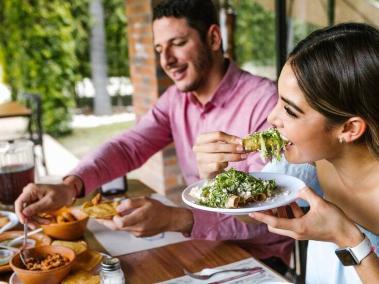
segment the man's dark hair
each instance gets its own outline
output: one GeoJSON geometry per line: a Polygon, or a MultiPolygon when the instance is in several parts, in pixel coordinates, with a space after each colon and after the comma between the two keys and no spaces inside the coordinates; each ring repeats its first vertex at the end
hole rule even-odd
{"type": "Polygon", "coordinates": [[[167,17],[184,18],[187,22],[190,27],[198,31],[201,39],[205,41],[209,27],[214,24],[218,24],[218,19],[217,10],[213,4],[212,0],[164,0],[154,7],[153,16],[153,20],[162,19],[160,18],[167,17]]]}

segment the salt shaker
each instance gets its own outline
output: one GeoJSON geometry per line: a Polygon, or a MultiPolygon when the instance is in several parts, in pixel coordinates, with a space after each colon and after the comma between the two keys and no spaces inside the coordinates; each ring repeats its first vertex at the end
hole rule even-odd
{"type": "Polygon", "coordinates": [[[120,263],[119,259],[115,258],[106,258],[102,261],[101,266],[100,276],[101,280],[101,284],[125,284],[125,280],[123,272],[120,266],[120,263]]]}

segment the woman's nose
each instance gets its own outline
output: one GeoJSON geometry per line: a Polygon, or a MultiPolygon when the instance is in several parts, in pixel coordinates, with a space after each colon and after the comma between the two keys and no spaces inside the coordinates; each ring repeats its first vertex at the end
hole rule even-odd
{"type": "Polygon", "coordinates": [[[278,128],[282,126],[281,120],[279,118],[277,110],[277,105],[271,112],[268,116],[267,120],[273,127],[278,128]]]}

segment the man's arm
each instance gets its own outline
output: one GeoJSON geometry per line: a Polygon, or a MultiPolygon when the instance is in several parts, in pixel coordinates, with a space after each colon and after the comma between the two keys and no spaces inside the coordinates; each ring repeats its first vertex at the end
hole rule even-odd
{"type": "Polygon", "coordinates": [[[113,179],[139,167],[149,158],[154,154],[172,142],[172,138],[171,127],[169,117],[170,97],[167,93],[160,97],[160,98],[155,106],[144,116],[141,119],[134,128],[112,139],[103,145],[96,151],[85,157],[80,163],[69,175],[79,176],[83,183],[84,192],[87,193],[107,182],[113,179]]]}

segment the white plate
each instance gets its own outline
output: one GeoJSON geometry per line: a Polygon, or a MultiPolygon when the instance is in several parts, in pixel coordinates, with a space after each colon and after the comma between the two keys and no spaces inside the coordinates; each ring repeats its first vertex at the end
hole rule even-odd
{"type": "Polygon", "coordinates": [[[9,222],[2,227],[0,227],[0,233],[2,233],[15,227],[18,223],[18,219],[16,214],[10,211],[0,211],[0,216],[6,216],[9,220],[9,222]]]}
{"type": "Polygon", "coordinates": [[[191,207],[207,211],[233,215],[245,215],[252,212],[266,210],[276,208],[293,202],[297,197],[298,192],[305,187],[305,183],[300,179],[290,176],[277,173],[259,172],[249,173],[255,177],[263,179],[271,179],[275,180],[278,187],[279,187],[279,191],[265,201],[263,202],[256,202],[250,203],[243,207],[239,208],[214,208],[198,204],[199,200],[189,194],[192,188],[197,187],[201,187],[207,181],[205,180],[199,181],[187,187],[182,193],[182,198],[185,203],[191,207]]]}

